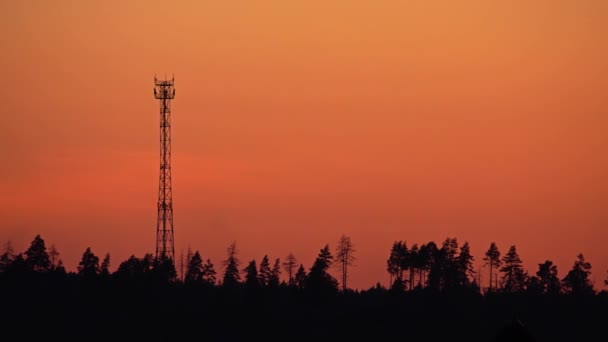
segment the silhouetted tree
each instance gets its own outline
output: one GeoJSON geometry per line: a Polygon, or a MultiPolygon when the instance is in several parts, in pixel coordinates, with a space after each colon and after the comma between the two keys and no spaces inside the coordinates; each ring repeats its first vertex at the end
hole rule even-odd
{"type": "Polygon", "coordinates": [[[148,277],[150,274],[154,265],[154,255],[147,253],[141,260],[133,255],[130,256],[127,260],[120,263],[119,266],[113,276],[118,279],[127,280],[142,280],[148,277]]]}
{"type": "Polygon", "coordinates": [[[91,250],[89,246],[83,254],[80,262],[77,268],[79,275],[86,278],[97,276],[99,272],[99,259],[91,250]]]}
{"type": "Polygon", "coordinates": [[[168,257],[162,256],[161,257],[154,259],[151,274],[153,280],[160,283],[173,282],[177,281],[177,272],[174,260],[168,257]]]}
{"type": "Polygon", "coordinates": [[[65,274],[67,273],[63,263],[62,259],[58,259],[57,264],[54,269],[54,272],[57,274],[65,274]]]}
{"type": "Polygon", "coordinates": [[[214,268],[214,266],[210,259],[208,258],[202,269],[202,280],[204,284],[211,285],[215,285],[216,281],[216,272],[214,268]]]}
{"type": "Polygon", "coordinates": [[[427,288],[434,291],[441,291],[445,284],[445,274],[446,256],[446,252],[443,247],[434,251],[431,255],[431,259],[432,261],[429,266],[429,272],[427,282],[427,288]]]}
{"type": "Polygon", "coordinates": [[[438,271],[440,280],[440,290],[450,290],[458,287],[462,278],[459,272],[459,268],[457,256],[458,248],[458,243],[456,238],[448,238],[444,241],[440,250],[436,255],[434,266],[434,270],[438,271]]]}
{"type": "Polygon", "coordinates": [[[103,277],[108,277],[110,274],[109,270],[110,264],[110,254],[108,253],[107,252],[102,261],[100,267],[100,275],[103,277]]]}
{"type": "Polygon", "coordinates": [[[227,287],[234,287],[239,283],[240,279],[239,268],[238,270],[239,261],[236,256],[237,255],[236,242],[233,242],[227,249],[228,258],[224,262],[225,271],[223,277],[222,286],[227,287]]]}
{"type": "Polygon", "coordinates": [[[439,286],[438,281],[431,276],[431,270],[436,269],[436,265],[440,260],[440,250],[434,241],[429,241],[426,245],[428,255],[427,256],[428,258],[426,262],[426,268],[428,272],[426,283],[426,287],[436,288],[439,286]]]}
{"type": "Polygon", "coordinates": [[[456,259],[458,272],[458,282],[460,286],[467,286],[471,283],[469,277],[474,280],[474,275],[475,273],[473,265],[474,258],[471,254],[469,244],[465,240],[465,242],[460,249],[459,255],[456,259]]]}
{"type": "Polygon", "coordinates": [[[567,293],[570,293],[576,295],[586,295],[593,294],[594,290],[589,278],[591,271],[591,264],[585,261],[583,254],[579,254],[576,261],[575,261],[572,269],[571,269],[563,280],[563,284],[567,293]]]}
{"type": "Polygon", "coordinates": [[[13,275],[20,275],[25,273],[31,270],[30,266],[27,262],[22,253],[20,253],[13,257],[12,260],[8,264],[4,272],[5,273],[13,275]]]}
{"type": "Polygon", "coordinates": [[[403,280],[403,274],[405,271],[409,270],[411,260],[409,256],[409,250],[405,241],[400,241],[398,244],[397,254],[399,267],[398,276],[399,279],[403,280]]]}
{"type": "Polygon", "coordinates": [[[329,245],[325,245],[325,247],[321,249],[309,272],[306,282],[306,289],[308,289],[318,293],[329,293],[337,291],[337,280],[327,272],[333,263],[333,257],[329,249],[329,245]]]}
{"type": "MultiPolygon", "coordinates": [[[[493,281],[494,279],[493,274],[493,270],[501,266],[500,254],[499,250],[495,242],[492,242],[488,250],[487,250],[483,259],[489,267],[490,280],[489,283],[489,291],[492,291],[493,281]]],[[[495,283],[497,288],[497,274],[495,283]]]]}
{"type": "Polygon", "coordinates": [[[400,293],[404,291],[405,289],[405,285],[403,280],[397,277],[390,287],[390,291],[393,292],[400,293]]]}
{"type": "Polygon", "coordinates": [[[185,266],[187,262],[184,261],[184,257],[183,248],[180,253],[179,261],[178,266],[179,273],[179,277],[182,281],[184,280],[185,272],[185,266]]]}
{"type": "Polygon", "coordinates": [[[293,286],[294,284],[294,274],[296,270],[297,264],[297,260],[293,254],[289,253],[286,258],[285,263],[284,261],[283,266],[288,276],[288,284],[293,286]]]}
{"type": "Polygon", "coordinates": [[[456,238],[451,238],[447,237],[444,241],[442,245],[442,249],[443,249],[447,260],[454,261],[456,260],[456,255],[458,251],[458,243],[456,238]]]}
{"type": "Polygon", "coordinates": [[[552,261],[546,260],[545,262],[539,265],[539,269],[536,274],[539,280],[540,292],[542,293],[555,295],[560,293],[561,289],[561,283],[558,277],[558,273],[557,266],[552,263],[552,261]]]}
{"type": "Polygon", "coordinates": [[[57,250],[54,244],[49,248],[49,252],[50,268],[51,272],[55,274],[64,275],[67,273],[64,266],[62,261],[59,257],[60,253],[57,250]]]}
{"type": "Polygon", "coordinates": [[[52,244],[49,249],[48,255],[49,253],[50,266],[51,270],[54,270],[56,268],[58,260],[59,260],[59,253],[56,248],[54,244],[52,244]]]}
{"type": "Polygon", "coordinates": [[[38,272],[49,272],[51,265],[48,253],[47,253],[44,240],[42,239],[40,235],[36,235],[30,246],[25,253],[26,259],[25,259],[29,269],[38,272]]]}
{"type": "Polygon", "coordinates": [[[304,288],[307,277],[307,274],[303,265],[301,263],[294,277],[294,285],[300,289],[304,288]]]}
{"type": "Polygon", "coordinates": [[[389,257],[387,261],[387,271],[389,274],[389,282],[391,285],[398,276],[400,268],[399,254],[400,242],[394,242],[391,249],[389,257]]]}
{"type": "Polygon", "coordinates": [[[273,266],[269,280],[269,284],[267,284],[271,287],[278,287],[280,283],[281,265],[280,260],[281,259],[277,258],[274,263],[273,266]]]}
{"type": "Polygon", "coordinates": [[[347,289],[348,267],[352,265],[355,259],[354,255],[353,255],[355,251],[353,243],[351,241],[350,237],[343,235],[339,239],[336,251],[336,261],[340,267],[340,271],[342,278],[342,290],[344,291],[347,289]]]}
{"type": "MultiPolygon", "coordinates": [[[[604,283],[607,287],[608,285],[608,276],[607,274],[607,277],[604,281],[604,283]]],[[[607,273],[608,274],[608,270],[607,273]]]]}
{"type": "Polygon", "coordinates": [[[403,272],[409,269],[411,261],[409,257],[409,253],[408,248],[406,242],[400,241],[394,243],[391,249],[391,252],[387,261],[387,271],[389,272],[391,284],[394,280],[398,278],[403,280],[403,272]]]}
{"type": "Polygon", "coordinates": [[[511,292],[511,293],[524,291],[527,278],[527,276],[524,271],[522,266],[522,262],[516,250],[516,245],[511,245],[506,255],[502,259],[504,266],[499,270],[504,273],[503,278],[504,287],[502,288],[507,292],[511,292]]]}
{"type": "Polygon", "coordinates": [[[142,268],[146,271],[152,271],[153,267],[154,267],[155,257],[150,253],[146,253],[142,259],[141,260],[142,268]]]}
{"type": "Polygon", "coordinates": [[[264,286],[268,286],[272,275],[272,272],[270,268],[269,260],[267,255],[264,255],[261,262],[260,263],[258,275],[259,279],[260,285],[264,286]]]}
{"type": "Polygon", "coordinates": [[[11,265],[11,264],[15,258],[11,242],[9,241],[8,241],[5,246],[4,252],[0,256],[0,273],[5,272],[11,265]]]}
{"type": "Polygon", "coordinates": [[[195,251],[194,254],[190,255],[188,261],[188,265],[185,277],[185,283],[192,284],[199,284],[203,282],[203,261],[199,252],[200,251],[195,251]]]}
{"type": "Polygon", "coordinates": [[[113,276],[120,279],[135,279],[143,273],[143,269],[141,263],[139,259],[132,254],[128,259],[120,263],[117,269],[114,273],[113,276]]]}
{"type": "Polygon", "coordinates": [[[408,260],[407,262],[409,270],[409,287],[411,291],[414,287],[414,282],[419,259],[419,249],[418,244],[414,244],[410,249],[408,254],[407,256],[408,260]]]}
{"type": "Polygon", "coordinates": [[[538,276],[534,275],[533,276],[529,276],[527,279],[526,286],[526,291],[531,294],[538,295],[543,294],[543,287],[540,280],[538,276]]]}
{"type": "Polygon", "coordinates": [[[245,284],[249,289],[258,288],[259,286],[261,281],[259,277],[255,260],[251,260],[247,266],[244,270],[245,274],[245,284]]]}
{"type": "Polygon", "coordinates": [[[432,245],[424,244],[421,245],[418,252],[415,263],[415,267],[419,270],[419,286],[423,287],[426,281],[426,273],[429,269],[431,262],[432,262],[431,257],[431,248],[436,247],[433,242],[432,245]]]}
{"type": "Polygon", "coordinates": [[[429,250],[430,254],[429,272],[427,285],[429,289],[436,291],[444,291],[453,289],[458,287],[460,279],[456,253],[458,250],[458,241],[454,238],[446,238],[439,250],[436,249],[436,245],[431,241],[427,246],[434,246],[429,250]]]}
{"type": "MultiPolygon", "coordinates": [[[[182,250],[181,257],[180,266],[181,278],[185,283],[185,279],[188,267],[193,256],[193,253],[189,245],[185,256],[185,258],[182,250]]],[[[200,254],[199,252],[199,256],[200,258],[200,254]]],[[[202,260],[201,258],[201,262],[202,264],[202,260]]]]}

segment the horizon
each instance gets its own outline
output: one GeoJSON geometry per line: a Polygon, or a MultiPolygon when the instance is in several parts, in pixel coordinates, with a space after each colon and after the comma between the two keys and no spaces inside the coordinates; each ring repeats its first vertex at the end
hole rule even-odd
{"type": "MultiPolygon", "coordinates": [[[[580,252],[592,266],[590,277],[597,291],[603,289],[608,269],[608,137],[608,37],[607,3],[603,0],[490,3],[474,0],[455,3],[445,0],[400,2],[314,1],[288,3],[274,0],[254,4],[245,2],[196,4],[178,1],[170,7],[156,6],[162,2],[135,1],[115,6],[108,1],[0,3],[4,36],[0,61],[5,67],[3,133],[0,144],[5,160],[0,176],[1,245],[10,240],[16,254],[25,251],[36,234],[57,247],[67,269],[73,272],[87,246],[98,256],[111,254],[113,270],[131,255],[154,253],[159,169],[159,113],[153,93],[155,75],[174,75],[176,96],[172,103],[172,160],[176,267],[188,247],[213,261],[219,273],[229,244],[236,241],[242,268],[252,259],[281,258],[292,252],[307,270],[325,243],[333,250],[342,233],[351,237],[357,252],[348,287],[361,290],[389,282],[385,264],[393,241],[441,244],[448,236],[469,242],[477,272],[490,242],[496,242],[502,255],[514,244],[529,274],[535,274],[539,262],[554,261],[563,279],[580,252]]],[[[484,267],[480,286],[487,286],[488,272],[484,267]]]]}

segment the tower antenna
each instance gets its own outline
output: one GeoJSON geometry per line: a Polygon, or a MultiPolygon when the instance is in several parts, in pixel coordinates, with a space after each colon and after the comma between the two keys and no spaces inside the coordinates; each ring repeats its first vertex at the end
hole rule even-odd
{"type": "Polygon", "coordinates": [[[155,75],[155,85],[154,92],[155,98],[159,100],[160,106],[160,163],[159,192],[157,208],[158,212],[157,220],[156,239],[156,259],[169,259],[175,261],[173,217],[172,186],[171,175],[171,125],[170,121],[171,107],[171,100],[175,97],[174,80],[158,80],[155,75]]]}

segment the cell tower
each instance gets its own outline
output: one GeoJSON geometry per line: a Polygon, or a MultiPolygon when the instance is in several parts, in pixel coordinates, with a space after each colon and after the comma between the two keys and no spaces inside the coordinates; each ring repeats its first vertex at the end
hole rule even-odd
{"type": "Polygon", "coordinates": [[[156,259],[170,259],[174,262],[174,240],[173,217],[172,187],[171,174],[171,139],[170,128],[171,100],[175,97],[174,78],[170,80],[159,80],[155,77],[154,79],[155,83],[154,94],[156,99],[160,100],[160,166],[159,187],[157,227],[156,248],[156,259]]]}

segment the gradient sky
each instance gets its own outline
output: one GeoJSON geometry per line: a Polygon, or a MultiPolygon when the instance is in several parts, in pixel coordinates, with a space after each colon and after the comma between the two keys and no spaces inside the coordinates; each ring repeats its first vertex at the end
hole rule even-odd
{"type": "MultiPolygon", "coordinates": [[[[596,288],[602,288],[608,266],[608,2],[604,0],[531,0],[289,1],[44,1],[0,1],[0,64],[2,71],[0,202],[0,242],[11,241],[17,252],[25,250],[36,233],[57,247],[68,269],[74,270],[86,246],[100,256],[110,251],[114,269],[129,256],[154,252],[159,159],[159,109],[152,92],[154,75],[175,75],[176,93],[172,116],[175,235],[177,253],[191,246],[220,266],[227,246],[236,240],[243,268],[249,259],[285,257],[291,250],[307,269],[326,242],[333,248],[342,233],[351,236],[357,250],[350,284],[357,289],[388,282],[385,263],[393,240],[441,243],[448,235],[470,243],[478,266],[489,243],[495,240],[503,254],[515,243],[529,273],[536,273],[537,264],[549,259],[557,263],[562,278],[581,251],[591,263],[596,288]]],[[[482,283],[488,282],[487,270],[483,268],[482,283]]]]}

